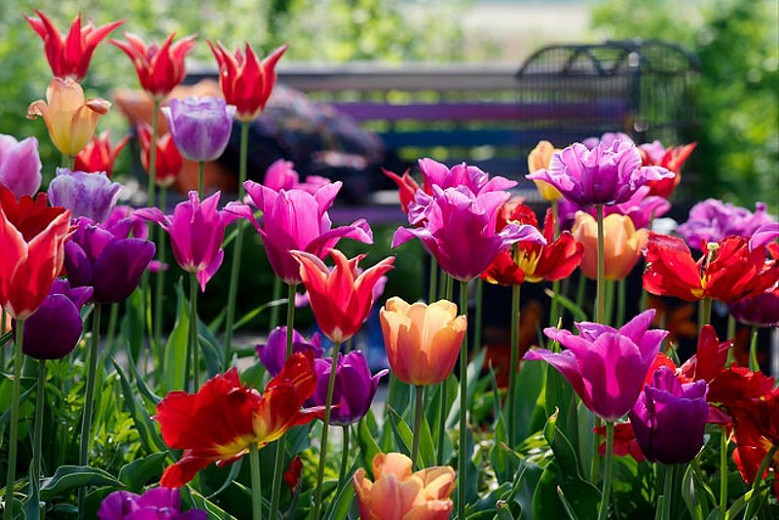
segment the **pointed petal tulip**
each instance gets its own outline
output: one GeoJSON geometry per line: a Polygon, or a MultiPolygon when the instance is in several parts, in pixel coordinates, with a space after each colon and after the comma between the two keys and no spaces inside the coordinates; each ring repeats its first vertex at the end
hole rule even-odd
{"type": "Polygon", "coordinates": [[[651,143],[643,144],[638,147],[642,157],[642,164],[645,166],[659,166],[667,169],[675,173],[674,177],[664,179],[656,181],[650,181],[647,185],[650,189],[650,195],[662,197],[667,199],[681,182],[681,171],[682,167],[697,145],[697,143],[693,143],[681,146],[665,148],[658,140],[651,143]]]}
{"type": "MultiPolygon", "coordinates": [[[[531,173],[544,169],[548,169],[553,155],[562,150],[555,148],[551,142],[542,139],[528,155],[528,171],[531,173]]],[[[553,186],[547,182],[539,179],[533,181],[540,195],[549,202],[553,202],[561,199],[563,195],[553,186]]]]}
{"type": "Polygon", "coordinates": [[[74,19],[66,36],[62,36],[49,19],[40,11],[36,9],[35,12],[38,17],[23,15],[33,29],[43,40],[46,57],[54,76],[65,78],[70,77],[76,81],[80,81],[86,76],[93,53],[99,43],[107,37],[109,33],[125,22],[121,21],[112,22],[96,28],[91,21],[82,27],[80,14],[74,19]]]}
{"type": "Polygon", "coordinates": [[[40,187],[42,179],[41,171],[42,167],[38,149],[38,140],[32,136],[18,142],[13,136],[0,134],[0,186],[4,186],[12,192],[17,199],[25,195],[32,196],[37,192],[40,187]]]}
{"type": "Polygon", "coordinates": [[[82,307],[92,296],[93,289],[89,287],[71,288],[66,280],[59,280],[54,282],[49,294],[37,311],[24,321],[23,353],[36,359],[60,359],[68,355],[75,347],[83,331],[83,323],[80,313],[82,307]]]}
{"type": "MultiPolygon", "coordinates": [[[[612,214],[605,217],[603,222],[604,236],[604,247],[605,279],[615,281],[625,279],[637,264],[647,243],[649,232],[645,229],[636,230],[632,220],[625,216],[612,214]]],[[[583,212],[577,212],[574,226],[572,230],[573,237],[583,246],[583,255],[581,261],[582,272],[591,279],[597,279],[597,221],[590,215],[583,212]]]]}
{"type": "Polygon", "coordinates": [[[416,192],[419,188],[418,184],[409,173],[409,168],[400,176],[393,172],[382,168],[382,172],[388,177],[394,181],[398,188],[398,193],[402,211],[408,215],[409,205],[414,201],[416,192]]]}
{"type": "Polygon", "coordinates": [[[129,140],[129,134],[122,138],[115,146],[111,144],[110,135],[110,131],[106,130],[98,136],[94,136],[90,142],[79,152],[75,159],[74,170],[91,173],[104,172],[109,179],[112,174],[114,164],[119,154],[129,140]]]}
{"type": "Polygon", "coordinates": [[[716,199],[708,199],[692,207],[687,221],[679,226],[676,231],[691,248],[700,249],[703,241],[710,242],[720,242],[731,236],[737,236],[748,239],[762,226],[771,225],[777,226],[775,219],[767,213],[765,203],[758,202],[754,213],[745,208],[726,203],[716,199]]]}
{"type": "Polygon", "coordinates": [[[261,448],[277,439],[291,427],[308,422],[314,418],[315,412],[301,409],[304,401],[309,398],[316,388],[316,375],[311,357],[296,352],[287,361],[281,373],[270,381],[262,395],[253,389],[243,386],[235,368],[206,382],[195,395],[180,391],[170,392],[158,405],[155,419],[159,422],[163,440],[170,448],[184,450],[182,458],[164,471],[160,484],[165,487],[179,488],[192,479],[198,471],[215,461],[219,467],[231,463],[247,453],[252,443],[261,448]]]}
{"type": "Polygon", "coordinates": [[[380,312],[380,320],[389,363],[393,373],[399,380],[412,385],[430,385],[442,382],[451,374],[459,354],[459,350],[467,329],[467,318],[463,315],[457,316],[457,305],[446,300],[441,300],[429,305],[419,302],[410,305],[400,298],[394,297],[388,300],[380,312]]]}
{"type": "Polygon", "coordinates": [[[721,343],[718,339],[714,328],[711,325],[707,324],[702,327],[699,335],[696,353],[679,368],[680,375],[687,378],[692,381],[697,380],[711,381],[724,370],[727,361],[728,351],[732,346],[732,341],[728,340],[721,343]]]}
{"type": "Polygon", "coordinates": [[[51,182],[48,189],[48,194],[52,204],[71,210],[72,218],[85,217],[97,223],[103,223],[108,219],[115,206],[122,188],[122,184],[111,182],[105,173],[87,173],[80,171],[72,171],[66,168],[57,168],[55,177],[51,182]]]}
{"type": "Polygon", "coordinates": [[[287,190],[295,188],[299,183],[299,174],[294,170],[294,165],[291,161],[287,161],[283,159],[278,159],[271,164],[266,171],[263,181],[264,186],[275,191],[287,190]]]}
{"type": "Polygon", "coordinates": [[[318,324],[324,335],[336,343],[346,341],[357,333],[368,316],[373,303],[373,289],[381,277],[392,268],[394,257],[387,258],[359,274],[357,265],[364,255],[349,260],[339,250],[331,249],[330,254],[336,264],[332,271],[315,255],[301,251],[291,251],[292,256],[300,263],[300,276],[309,294],[310,304],[318,324]]]}
{"type": "Polygon", "coordinates": [[[232,128],[232,122],[236,107],[232,105],[227,105],[224,99],[211,97],[195,97],[189,96],[183,100],[171,99],[170,105],[161,109],[165,117],[177,148],[183,157],[190,160],[204,162],[216,160],[222,155],[227,146],[232,128]]]}
{"type": "MultiPolygon", "coordinates": [[[[178,150],[171,134],[165,133],[157,138],[156,166],[155,177],[157,185],[167,187],[173,184],[181,172],[183,167],[183,158],[178,150]]],[[[151,142],[153,137],[152,126],[145,123],[137,127],[137,133],[141,151],[141,162],[144,169],[148,174],[150,170],[151,142]]]]}
{"type": "MultiPolygon", "coordinates": [[[[280,326],[273,329],[269,335],[266,344],[256,346],[256,351],[265,369],[273,376],[279,375],[284,365],[286,358],[286,336],[287,330],[285,326],[280,326]]],[[[310,352],[314,359],[321,358],[324,352],[321,343],[321,336],[317,333],[312,335],[310,341],[307,341],[300,333],[293,329],[292,334],[292,351],[295,352],[305,353],[310,352]]]]}

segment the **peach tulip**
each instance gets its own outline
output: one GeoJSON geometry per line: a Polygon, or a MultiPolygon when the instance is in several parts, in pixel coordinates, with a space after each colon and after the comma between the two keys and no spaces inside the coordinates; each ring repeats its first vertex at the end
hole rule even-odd
{"type": "MultiPolygon", "coordinates": [[[[605,276],[606,280],[616,281],[626,278],[641,257],[641,251],[646,247],[649,232],[645,229],[636,230],[632,220],[627,216],[616,214],[609,214],[604,219],[604,242],[605,276]]],[[[579,210],[576,215],[572,232],[577,241],[583,245],[584,250],[581,262],[581,269],[586,276],[592,279],[597,279],[597,224],[595,218],[579,210]]]]}
{"type": "Polygon", "coordinates": [[[353,483],[359,504],[360,518],[365,520],[447,520],[454,504],[449,498],[454,489],[455,471],[449,466],[432,467],[412,473],[412,460],[401,453],[378,453],[373,460],[374,483],[366,478],[366,471],[362,468],[358,469],[353,478],[353,483]]]}
{"type": "Polygon", "coordinates": [[[410,305],[399,297],[393,297],[388,300],[380,312],[380,318],[387,354],[392,371],[401,381],[413,385],[432,385],[444,381],[452,371],[457,360],[459,349],[467,329],[467,319],[465,315],[457,316],[457,306],[450,301],[440,300],[429,305],[419,302],[410,305]]]}
{"type": "MultiPolygon", "coordinates": [[[[528,171],[532,173],[549,167],[552,157],[556,153],[561,151],[555,147],[551,142],[542,139],[528,155],[528,171]]],[[[539,193],[546,201],[553,202],[562,198],[562,194],[557,189],[547,182],[542,180],[533,180],[539,193]]]]}

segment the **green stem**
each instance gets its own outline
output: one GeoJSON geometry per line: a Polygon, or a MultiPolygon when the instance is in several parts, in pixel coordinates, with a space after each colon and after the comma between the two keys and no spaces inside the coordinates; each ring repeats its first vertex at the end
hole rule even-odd
{"type": "Polygon", "coordinates": [[[63,154],[62,160],[63,166],[64,167],[70,169],[71,171],[74,169],[75,165],[75,156],[70,156],[63,154]]]}
{"type": "Polygon", "coordinates": [[[205,161],[198,161],[198,195],[202,202],[204,196],[205,184],[204,185],[205,178],[204,180],[205,174],[205,161]]]}
{"type": "Polygon", "coordinates": [[[338,489],[340,490],[345,479],[348,468],[349,451],[350,437],[350,432],[349,425],[342,425],[343,435],[343,445],[341,462],[339,474],[338,485],[338,489]]]}
{"type": "Polygon", "coordinates": [[[109,320],[107,330],[106,343],[105,347],[107,351],[110,351],[114,345],[116,333],[116,328],[118,323],[119,303],[114,303],[110,305],[109,320]]]}
{"type": "Polygon", "coordinates": [[[606,520],[608,516],[611,489],[612,485],[613,466],[614,425],[613,421],[606,421],[607,438],[605,459],[604,463],[605,467],[602,497],[598,518],[598,520],[606,520]]]}
{"type": "Polygon", "coordinates": [[[39,363],[37,389],[36,404],[34,423],[33,446],[33,454],[30,469],[30,485],[35,490],[31,492],[31,497],[39,497],[40,481],[42,474],[42,447],[43,425],[43,414],[45,403],[46,359],[40,359],[39,363]]]}
{"type": "Polygon", "coordinates": [[[475,304],[475,314],[474,319],[475,323],[473,336],[475,349],[481,349],[482,345],[482,341],[483,303],[483,281],[480,277],[476,279],[475,304]]]}
{"type": "MultiPolygon", "coordinates": [[[[7,315],[5,309],[0,312],[0,335],[5,335],[6,329],[7,315]]],[[[0,346],[0,371],[4,370],[6,362],[5,355],[5,348],[0,346]]]]}
{"type": "Polygon", "coordinates": [[[760,368],[757,356],[757,347],[758,333],[759,331],[757,327],[753,326],[751,328],[751,338],[749,352],[749,366],[750,370],[756,372],[760,370],[760,368]]]}
{"type": "Polygon", "coordinates": [[[711,320],[712,298],[704,298],[699,302],[700,308],[700,322],[698,327],[699,331],[705,324],[710,324],[711,320]]]}
{"type": "MultiPolygon", "coordinates": [[[[468,354],[468,337],[466,333],[461,345],[460,356],[460,410],[459,433],[458,462],[458,485],[457,518],[465,520],[465,514],[468,459],[466,451],[467,415],[468,410],[467,401],[467,376],[468,354]]],[[[461,281],[460,288],[460,311],[467,316],[468,304],[468,281],[461,281]]]]}
{"type": "Polygon", "coordinates": [[[190,273],[190,320],[189,343],[191,347],[192,371],[193,391],[197,393],[199,386],[199,349],[198,319],[197,308],[198,286],[198,281],[195,273],[190,273]]]}
{"type": "Polygon", "coordinates": [[[615,282],[607,279],[606,284],[606,301],[605,324],[612,325],[613,323],[612,321],[614,302],[615,282]]]}
{"type": "Polygon", "coordinates": [[[595,321],[600,324],[606,324],[605,317],[606,306],[605,305],[605,253],[604,216],[604,206],[601,204],[596,205],[597,217],[597,241],[598,245],[597,266],[597,285],[596,298],[597,308],[595,321]]]}
{"type": "Polygon", "coordinates": [[[510,352],[509,381],[508,394],[506,404],[508,425],[507,423],[507,434],[509,447],[513,448],[516,444],[515,433],[515,419],[516,413],[514,399],[517,381],[519,358],[519,331],[520,309],[520,293],[521,285],[513,285],[512,289],[510,325],[510,352]]]}
{"type": "MultiPolygon", "coordinates": [[[[98,352],[100,327],[102,304],[96,302],[94,306],[92,320],[92,335],[90,343],[87,378],[86,381],[86,392],[82,418],[79,457],[78,461],[80,466],[87,466],[89,461],[89,455],[91,440],[90,432],[92,423],[98,352]]],[[[79,488],[78,500],[79,498],[79,518],[84,519],[84,502],[86,498],[86,486],[79,488]]]]}
{"type": "Polygon", "coordinates": [[[553,236],[555,240],[560,236],[559,215],[559,211],[558,200],[554,200],[551,204],[552,208],[553,222],[554,235],[553,236]]]}
{"type": "Polygon", "coordinates": [[[559,319],[558,315],[559,301],[559,296],[561,289],[561,284],[560,280],[554,280],[552,284],[552,290],[553,294],[551,302],[549,318],[549,327],[557,327],[559,319]]]}
{"type": "Polygon", "coordinates": [[[423,405],[424,386],[420,385],[415,385],[415,401],[413,433],[411,457],[413,465],[413,467],[418,469],[422,467],[422,465],[418,464],[419,441],[421,433],[421,425],[423,405]]]}
{"type": "Polygon", "coordinates": [[[437,293],[438,277],[438,265],[435,256],[430,255],[430,278],[428,290],[428,304],[432,304],[435,299],[437,293]]]}
{"type": "Polygon", "coordinates": [[[577,283],[576,298],[576,303],[578,307],[582,308],[584,301],[583,303],[586,287],[586,277],[580,269],[577,283]]]}
{"type": "Polygon", "coordinates": [[[663,496],[662,509],[662,513],[661,520],[671,520],[671,509],[673,488],[674,472],[674,465],[665,465],[665,472],[663,496]]]}
{"type": "Polygon", "coordinates": [[[332,405],[332,400],[337,370],[337,363],[340,346],[340,342],[335,342],[333,346],[332,355],[331,371],[328,383],[327,395],[325,405],[325,411],[320,446],[320,455],[317,474],[316,498],[314,505],[314,520],[320,520],[322,505],[322,486],[326,461],[328,436],[332,405]]]}
{"type": "Polygon", "coordinates": [[[10,520],[13,516],[13,499],[17,453],[18,435],[18,427],[20,407],[19,405],[21,385],[21,372],[23,361],[22,347],[23,339],[24,320],[16,320],[15,340],[13,353],[14,373],[11,401],[10,436],[8,450],[8,463],[6,484],[4,520],[10,520]]]}
{"type": "Polygon", "coordinates": [[[453,297],[454,283],[454,279],[450,276],[444,272],[442,272],[442,276],[444,279],[444,285],[445,289],[444,296],[447,301],[452,301],[453,297]]]}
{"type": "Polygon", "coordinates": [[[250,447],[249,457],[250,455],[251,476],[252,516],[253,520],[262,520],[262,502],[261,479],[260,466],[259,451],[256,444],[252,443],[250,447]]]}
{"type": "MultiPolygon", "coordinates": [[[[161,268],[156,275],[157,279],[154,306],[154,342],[158,346],[156,355],[160,374],[164,373],[164,368],[163,364],[164,356],[162,345],[162,337],[164,301],[165,269],[161,268]]],[[[167,233],[161,227],[157,226],[157,249],[159,261],[162,267],[166,262],[166,237],[167,233]]],[[[166,212],[167,198],[167,188],[162,186],[160,196],[160,208],[163,214],[166,212]]]]}
{"type": "Polygon", "coordinates": [[[625,316],[626,312],[626,288],[627,284],[626,279],[622,279],[617,282],[617,296],[618,300],[617,305],[617,314],[615,323],[616,327],[621,327],[624,323],[625,316]]]}
{"type": "Polygon", "coordinates": [[[439,466],[443,465],[444,442],[446,431],[446,422],[448,409],[447,404],[446,391],[447,381],[446,379],[439,385],[440,397],[440,404],[437,437],[436,464],[439,466]]]}
{"type": "MultiPolygon", "coordinates": [[[[281,298],[282,291],[282,287],[283,283],[280,278],[274,276],[274,282],[272,296],[273,301],[277,300],[281,298]]],[[[279,306],[273,306],[271,310],[269,326],[270,330],[272,330],[278,325],[280,309],[279,306]]]]}
{"type": "Polygon", "coordinates": [[[149,172],[148,198],[150,207],[155,207],[156,203],[155,193],[156,187],[156,168],[158,129],[158,123],[160,100],[155,98],[153,102],[152,127],[152,137],[150,145],[149,172]]]}
{"type": "Polygon", "coordinates": [[[750,491],[748,492],[748,496],[746,500],[746,509],[744,517],[744,520],[751,520],[753,513],[752,511],[756,494],[757,495],[759,487],[763,480],[765,474],[771,461],[779,448],[777,445],[773,445],[763,458],[757,472],[750,491]]]}
{"type": "Polygon", "coordinates": [[[728,446],[727,427],[723,425],[721,428],[720,453],[720,501],[719,506],[721,517],[726,520],[728,517],[727,507],[728,497],[728,460],[727,456],[728,452],[728,446]]]}

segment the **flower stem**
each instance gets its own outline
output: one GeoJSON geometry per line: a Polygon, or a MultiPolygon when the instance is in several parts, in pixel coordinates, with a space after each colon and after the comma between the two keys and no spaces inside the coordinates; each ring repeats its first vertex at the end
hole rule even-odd
{"type": "Polygon", "coordinates": [[[661,514],[662,512],[661,520],[671,520],[671,509],[673,488],[674,472],[674,465],[665,465],[665,472],[663,496],[662,509],[661,514]]]}
{"type": "Polygon", "coordinates": [[[617,282],[617,299],[618,297],[617,306],[617,313],[615,325],[617,327],[621,327],[624,323],[625,316],[626,312],[626,287],[627,283],[626,279],[622,279],[617,282]]]}
{"type": "Polygon", "coordinates": [[[444,441],[446,432],[446,423],[448,407],[447,406],[447,398],[446,394],[447,380],[445,380],[439,385],[440,397],[439,419],[437,437],[436,462],[439,466],[443,464],[444,441]]]}
{"type": "MultiPolygon", "coordinates": [[[[80,466],[87,466],[90,447],[91,436],[90,434],[92,421],[95,389],[100,327],[102,303],[95,303],[92,318],[92,335],[90,343],[87,378],[86,381],[86,392],[82,418],[79,457],[78,461],[80,466]]],[[[81,487],[78,494],[79,504],[79,518],[84,519],[84,502],[86,498],[86,487],[81,487]]]]}
{"type": "Polygon", "coordinates": [[[752,520],[753,510],[752,512],[755,497],[762,482],[768,467],[775,455],[779,446],[773,445],[768,451],[762,460],[752,485],[751,490],[747,493],[748,497],[746,499],[746,509],[744,517],[745,520],[752,520]]]}
{"type": "Polygon", "coordinates": [[[698,327],[699,331],[704,325],[711,323],[712,298],[704,298],[699,302],[700,308],[700,322],[698,327]]]}
{"type": "Polygon", "coordinates": [[[611,489],[612,485],[613,464],[614,425],[613,421],[606,421],[606,432],[607,432],[605,460],[604,464],[605,466],[603,488],[602,496],[598,518],[598,520],[606,520],[608,516],[611,489]]]}
{"type": "Polygon", "coordinates": [[[250,455],[252,499],[252,516],[253,520],[262,520],[262,501],[261,480],[259,451],[256,444],[251,443],[249,455],[250,455]]]}
{"type": "Polygon", "coordinates": [[[205,161],[198,161],[198,194],[200,199],[203,200],[205,186],[204,184],[205,178],[204,180],[205,174],[205,161]]]}
{"type": "MultiPolygon", "coordinates": [[[[240,273],[245,219],[238,222],[238,232],[233,250],[233,258],[232,262],[228,298],[228,303],[226,320],[225,341],[225,357],[226,365],[229,366],[231,361],[231,352],[238,284],[240,273]]],[[[238,202],[242,202],[245,194],[244,182],[246,181],[247,174],[249,123],[248,121],[241,122],[239,169],[238,202]]]]}
{"type": "Polygon", "coordinates": [[[13,516],[13,495],[15,479],[15,474],[17,454],[19,413],[20,409],[19,402],[21,386],[21,372],[23,361],[22,346],[23,338],[24,320],[16,320],[16,328],[14,348],[13,352],[14,374],[11,402],[10,435],[8,450],[8,463],[6,484],[4,520],[10,520],[13,516]]]}
{"type": "Polygon", "coordinates": [[[728,497],[728,459],[727,461],[728,445],[727,428],[724,424],[721,428],[720,455],[720,501],[719,506],[721,517],[726,520],[728,517],[727,507],[728,497]]]}
{"type": "Polygon", "coordinates": [[[428,291],[428,304],[432,304],[435,299],[437,293],[438,277],[438,265],[435,256],[430,255],[430,275],[428,291]]]}
{"type": "MultiPolygon", "coordinates": [[[[280,309],[278,305],[271,308],[271,312],[269,322],[269,329],[272,330],[278,325],[280,309]]],[[[277,300],[281,298],[282,288],[283,283],[280,278],[274,276],[274,282],[272,296],[273,301],[277,300]]]]}
{"type": "Polygon", "coordinates": [[[316,497],[314,507],[314,520],[319,520],[321,514],[322,504],[322,486],[326,461],[328,434],[331,415],[333,393],[334,389],[337,369],[337,360],[341,343],[337,342],[333,344],[331,370],[329,379],[325,407],[325,412],[320,447],[320,455],[317,476],[316,497]]]}
{"type": "Polygon", "coordinates": [[[199,386],[199,349],[198,320],[197,308],[198,286],[197,278],[195,273],[190,273],[190,320],[189,345],[191,348],[192,370],[193,391],[197,393],[199,386]]]}
{"type": "Polygon", "coordinates": [[[482,345],[482,326],[483,308],[482,310],[483,302],[483,281],[481,278],[477,278],[475,282],[476,283],[475,300],[474,331],[473,335],[474,343],[474,348],[477,350],[481,349],[482,345]]]}
{"type": "Polygon", "coordinates": [[[338,489],[340,489],[346,476],[346,473],[348,469],[349,449],[350,439],[350,430],[349,425],[342,425],[343,433],[343,446],[340,470],[339,473],[338,485],[338,489]]]}
{"type": "Polygon", "coordinates": [[[36,404],[33,435],[33,450],[32,459],[30,467],[30,486],[35,489],[31,494],[32,497],[39,497],[40,481],[42,474],[41,468],[42,454],[43,413],[45,404],[46,359],[40,359],[39,363],[37,389],[36,404]]]}
{"type": "Polygon", "coordinates": [[[751,330],[751,338],[749,352],[749,366],[750,370],[756,372],[760,370],[760,368],[757,356],[757,352],[758,328],[752,325],[751,330]]]}
{"type": "MultiPolygon", "coordinates": [[[[157,281],[156,286],[154,306],[154,343],[158,345],[157,352],[158,364],[160,362],[159,373],[164,373],[164,367],[161,363],[164,363],[164,351],[162,347],[162,331],[164,303],[164,286],[165,272],[164,265],[166,261],[166,234],[162,227],[157,226],[157,237],[156,239],[158,255],[161,268],[156,274],[157,281]]],[[[164,215],[166,210],[167,200],[167,188],[163,186],[160,193],[160,208],[164,215]]]]}
{"type": "Polygon", "coordinates": [[[519,359],[519,331],[520,309],[520,293],[521,285],[513,285],[512,288],[510,328],[511,332],[510,339],[510,352],[509,381],[508,394],[506,403],[507,417],[507,434],[509,447],[513,448],[516,444],[515,433],[515,417],[516,413],[514,399],[516,389],[519,359]]]}
{"type": "Polygon", "coordinates": [[[415,385],[415,401],[413,433],[411,457],[414,468],[419,468],[423,467],[417,461],[419,449],[419,442],[421,431],[421,423],[423,406],[424,386],[420,385],[415,385]]]}
{"type": "MultiPolygon", "coordinates": [[[[458,462],[458,484],[457,519],[465,519],[466,494],[468,459],[466,452],[467,412],[468,412],[467,399],[467,376],[468,354],[468,335],[466,333],[461,344],[460,357],[460,410],[459,433],[458,462]]],[[[460,290],[460,311],[467,316],[468,304],[468,281],[461,281],[460,290]]]]}
{"type": "Polygon", "coordinates": [[[604,208],[603,204],[596,205],[597,217],[597,241],[598,245],[597,266],[597,291],[596,296],[597,308],[595,321],[600,324],[605,324],[605,313],[606,309],[605,300],[605,252],[604,219],[604,208]]]}

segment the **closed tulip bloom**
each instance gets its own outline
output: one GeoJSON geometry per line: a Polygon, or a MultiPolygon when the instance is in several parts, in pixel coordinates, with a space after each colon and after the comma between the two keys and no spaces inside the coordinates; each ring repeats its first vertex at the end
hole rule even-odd
{"type": "Polygon", "coordinates": [[[17,199],[25,195],[32,196],[37,192],[40,187],[42,179],[41,171],[42,167],[38,149],[38,142],[36,138],[31,137],[18,141],[11,135],[0,134],[0,186],[4,186],[12,192],[17,199]]]}
{"type": "Polygon", "coordinates": [[[66,168],[57,168],[55,177],[51,182],[48,189],[49,197],[53,205],[61,206],[72,211],[72,218],[85,217],[97,223],[102,223],[106,221],[116,205],[122,187],[119,183],[111,182],[105,173],[87,173],[80,171],[72,171],[66,168]]]}
{"type": "MultiPolygon", "coordinates": [[[[562,150],[555,148],[551,142],[542,139],[528,155],[528,172],[533,173],[540,170],[549,168],[550,163],[553,155],[562,150]]],[[[562,198],[562,194],[553,186],[547,182],[539,179],[533,181],[540,195],[549,202],[553,202],[562,198]]]]}
{"type": "Polygon", "coordinates": [[[114,491],[103,500],[97,513],[98,520],[207,520],[208,516],[206,511],[193,509],[186,511],[181,511],[180,490],[161,487],[148,490],[141,495],[126,491],[114,491]]]}
{"type": "Polygon", "coordinates": [[[358,265],[365,255],[359,255],[352,259],[347,259],[345,255],[336,249],[331,249],[330,254],[336,266],[331,270],[315,255],[301,251],[291,251],[292,256],[300,263],[300,276],[309,294],[310,305],[319,326],[325,336],[337,343],[346,341],[357,333],[368,316],[373,303],[373,289],[381,277],[393,267],[394,257],[388,257],[370,268],[360,272],[358,265]]]}
{"type": "MultiPolygon", "coordinates": [[[[173,184],[178,177],[182,170],[183,164],[183,158],[178,150],[171,134],[165,133],[157,138],[156,164],[155,179],[157,185],[167,187],[173,184]]],[[[151,125],[145,123],[137,127],[137,133],[141,151],[140,159],[143,167],[147,174],[150,170],[151,152],[151,145],[153,134],[151,125]]]]}
{"type": "Polygon", "coordinates": [[[161,109],[165,117],[174,140],[179,151],[185,158],[194,161],[212,161],[220,157],[227,146],[232,128],[232,121],[236,109],[234,105],[227,105],[224,99],[211,97],[199,97],[190,96],[182,100],[172,99],[169,106],[161,109]]]}
{"type": "Polygon", "coordinates": [[[704,443],[704,432],[709,410],[706,398],[708,388],[706,382],[702,380],[691,383],[682,384],[668,367],[662,367],[653,374],[652,383],[645,388],[629,415],[638,443],[643,453],[649,460],[666,464],[676,464],[687,463],[697,455],[704,443]]]}
{"type": "Polygon", "coordinates": [[[91,58],[98,44],[125,21],[112,22],[96,28],[91,21],[82,27],[80,14],[76,16],[71,25],[67,35],[63,36],[47,17],[39,9],[34,11],[38,17],[23,15],[33,29],[43,40],[46,57],[54,76],[61,77],[70,77],[78,82],[86,76],[91,58]]]}
{"type": "Polygon", "coordinates": [[[92,140],[76,155],[74,166],[75,170],[91,173],[98,172],[104,172],[107,177],[111,177],[116,159],[129,140],[129,135],[125,135],[116,145],[112,144],[110,138],[110,131],[106,130],[98,136],[93,136],[92,140]]]}
{"type": "Polygon", "coordinates": [[[18,200],[9,189],[0,186],[0,271],[0,304],[10,316],[18,320],[26,319],[39,308],[48,295],[54,281],[62,270],[64,255],[64,246],[71,234],[70,223],[70,212],[60,207],[49,207],[47,195],[41,193],[34,199],[26,195],[18,200]]]}
{"type": "Polygon", "coordinates": [[[64,79],[56,77],[51,80],[46,92],[46,101],[40,100],[35,101],[28,106],[27,117],[33,119],[43,117],[53,143],[65,156],[75,157],[93,137],[100,116],[105,115],[111,107],[111,103],[103,99],[97,98],[85,99],[82,87],[71,78],[64,79]]]}
{"type": "Polygon", "coordinates": [[[400,453],[378,453],[372,461],[374,481],[369,481],[363,468],[358,469],[353,478],[353,485],[357,496],[360,518],[364,520],[447,520],[453,507],[453,501],[449,498],[454,490],[455,470],[448,466],[431,467],[412,473],[412,459],[400,453]]]}
{"type": "MultiPolygon", "coordinates": [[[[629,217],[616,214],[612,214],[604,217],[604,247],[605,279],[615,281],[625,279],[638,262],[647,243],[649,232],[645,229],[636,230],[632,221],[629,217]]],[[[592,216],[583,212],[577,212],[575,223],[571,232],[578,243],[583,244],[583,255],[581,261],[582,272],[591,279],[597,279],[597,222],[592,216]]]]}
{"type": "Polygon", "coordinates": [[[638,315],[619,329],[591,322],[577,323],[579,335],[549,327],[544,330],[545,335],[566,349],[558,353],[543,349],[531,350],[524,356],[524,360],[543,360],[550,364],[566,378],[587,407],[594,413],[607,421],[615,421],[628,413],[636,402],[641,391],[647,374],[655,359],[668,332],[663,330],[649,328],[654,316],[654,310],[650,309],[638,315]]]}
{"type": "MultiPolygon", "coordinates": [[[[284,326],[280,326],[273,329],[269,335],[266,343],[256,347],[256,351],[264,367],[272,376],[276,376],[283,368],[286,358],[286,342],[287,328],[284,326]]],[[[321,343],[321,336],[317,333],[313,334],[310,340],[306,340],[299,332],[293,329],[292,336],[292,353],[296,352],[305,353],[310,352],[315,359],[321,358],[324,352],[321,343]]]]}
{"type": "Polygon", "coordinates": [[[70,288],[68,280],[60,279],[54,282],[48,296],[34,314],[24,321],[23,351],[26,355],[38,359],[60,359],[66,356],[74,349],[80,338],[83,331],[83,323],[80,313],[82,307],[91,299],[93,290],[89,287],[70,288]]]}
{"type": "Polygon", "coordinates": [[[450,301],[440,300],[429,305],[419,302],[410,305],[399,297],[391,297],[380,311],[380,319],[388,360],[393,373],[400,380],[411,385],[430,385],[442,382],[451,374],[459,354],[459,350],[467,329],[467,319],[465,315],[457,316],[457,306],[450,301]]]}
{"type": "Polygon", "coordinates": [[[252,121],[264,108],[271,94],[276,82],[277,75],[275,69],[276,64],[287,49],[287,44],[276,49],[264,59],[260,60],[250,45],[246,42],[244,54],[238,48],[233,55],[218,41],[216,45],[208,42],[219,66],[219,83],[225,99],[228,103],[237,107],[237,120],[244,122],[252,121]]]}
{"type": "Polygon", "coordinates": [[[196,274],[202,291],[205,291],[206,284],[221,266],[224,256],[222,247],[226,226],[236,218],[233,214],[218,209],[220,191],[200,202],[197,192],[189,191],[189,200],[178,204],[174,210],[172,217],[166,216],[157,208],[146,208],[136,211],[135,215],[159,224],[170,236],[174,256],[181,269],[196,274]]]}
{"type": "Polygon", "coordinates": [[[252,443],[261,448],[281,437],[289,428],[310,422],[321,409],[300,409],[315,390],[317,381],[311,356],[295,352],[287,361],[282,371],[268,383],[263,394],[243,385],[235,368],[214,377],[204,384],[196,394],[177,391],[169,393],[157,406],[155,419],[159,422],[163,440],[171,449],[184,450],[180,459],[165,470],[160,481],[161,486],[175,488],[181,487],[194,478],[197,472],[216,461],[217,467],[232,463],[247,453],[252,443]]]}

